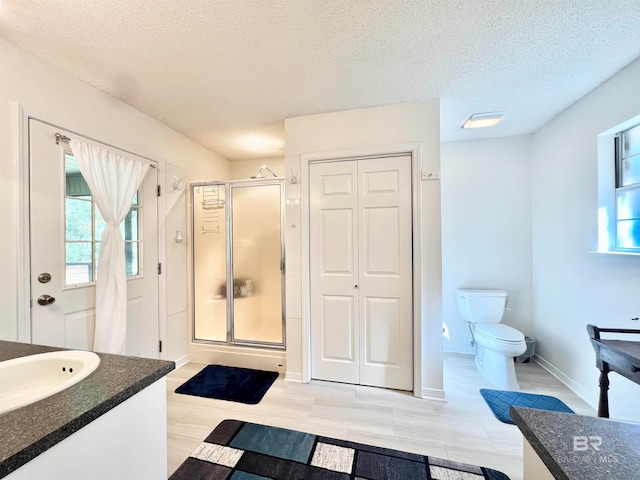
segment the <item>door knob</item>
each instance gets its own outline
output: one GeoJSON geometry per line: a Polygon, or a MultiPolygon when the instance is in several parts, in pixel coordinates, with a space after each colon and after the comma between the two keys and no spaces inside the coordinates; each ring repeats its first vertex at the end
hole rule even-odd
{"type": "Polygon", "coordinates": [[[52,304],[55,302],[55,297],[46,294],[38,297],[37,301],[39,305],[43,305],[44,306],[52,304]]]}

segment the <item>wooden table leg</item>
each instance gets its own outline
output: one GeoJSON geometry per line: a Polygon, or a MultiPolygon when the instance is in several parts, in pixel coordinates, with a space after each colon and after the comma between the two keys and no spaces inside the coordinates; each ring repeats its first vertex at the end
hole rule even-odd
{"type": "Polygon", "coordinates": [[[600,390],[598,410],[598,417],[609,418],[608,394],[609,384],[608,374],[609,372],[609,365],[604,361],[599,379],[599,384],[600,390]]]}

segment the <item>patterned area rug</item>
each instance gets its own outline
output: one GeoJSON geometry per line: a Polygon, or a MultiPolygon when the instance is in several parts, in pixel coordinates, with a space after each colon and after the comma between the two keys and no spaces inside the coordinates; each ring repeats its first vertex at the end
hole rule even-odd
{"type": "Polygon", "coordinates": [[[511,424],[515,424],[511,418],[509,410],[510,406],[514,406],[545,410],[569,413],[575,413],[567,405],[557,398],[550,396],[509,391],[485,389],[480,389],[480,393],[497,419],[504,423],[511,424]]]}
{"type": "Polygon", "coordinates": [[[232,401],[257,405],[278,376],[278,372],[274,372],[216,365],[209,365],[175,390],[176,393],[232,401]]]}
{"type": "Polygon", "coordinates": [[[297,431],[261,425],[235,420],[225,420],[219,424],[170,478],[170,480],[253,480],[266,479],[289,480],[295,479],[304,480],[363,479],[378,480],[510,480],[505,474],[492,469],[454,462],[447,460],[324,437],[297,431]]]}

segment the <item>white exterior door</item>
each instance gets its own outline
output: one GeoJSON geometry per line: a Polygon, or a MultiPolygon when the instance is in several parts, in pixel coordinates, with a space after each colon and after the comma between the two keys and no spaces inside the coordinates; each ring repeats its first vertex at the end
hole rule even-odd
{"type": "Polygon", "coordinates": [[[413,390],[412,276],[411,171],[411,157],[405,156],[337,162],[315,163],[310,166],[310,262],[312,350],[312,378],[406,390],[413,390]]]}
{"type": "MultiPolygon", "coordinates": [[[[100,218],[82,179],[67,141],[56,142],[56,133],[70,137],[74,135],[59,128],[31,119],[29,123],[30,172],[31,310],[31,334],[33,343],[68,348],[92,350],[95,316],[95,265],[99,248],[100,218]]],[[[128,306],[126,355],[158,358],[159,323],[158,312],[158,288],[157,185],[157,169],[151,168],[139,190],[129,215],[122,226],[126,242],[128,306]]]]}

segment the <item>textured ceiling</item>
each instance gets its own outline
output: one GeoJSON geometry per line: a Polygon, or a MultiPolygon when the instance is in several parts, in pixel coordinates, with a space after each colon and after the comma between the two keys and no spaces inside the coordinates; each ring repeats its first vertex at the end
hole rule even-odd
{"type": "Polygon", "coordinates": [[[445,141],[531,133],[640,55],[640,0],[132,0],[0,0],[0,37],[68,71],[81,80],[116,97],[231,160],[282,155],[284,138],[284,118],[318,113],[441,98],[441,139],[445,141]],[[461,131],[460,125],[473,112],[506,111],[505,118],[496,128],[461,131]]]}

